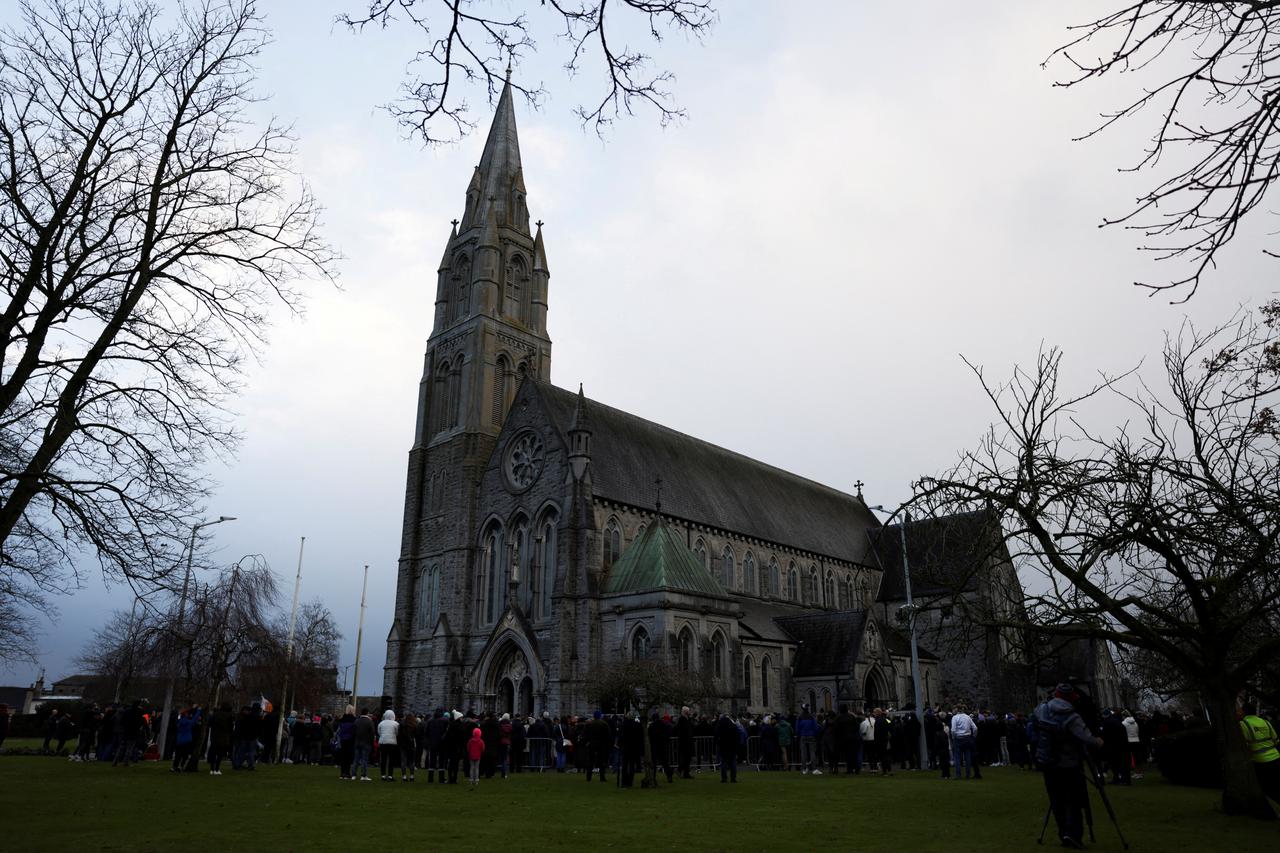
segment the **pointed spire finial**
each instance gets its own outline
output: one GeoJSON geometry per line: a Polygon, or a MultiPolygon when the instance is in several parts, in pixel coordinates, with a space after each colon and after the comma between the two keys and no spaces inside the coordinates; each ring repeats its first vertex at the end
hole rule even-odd
{"type": "Polygon", "coordinates": [[[512,55],[509,53],[507,65],[505,75],[506,82],[509,83],[511,78],[512,68],[512,55]]]}
{"type": "Polygon", "coordinates": [[[656,495],[655,506],[655,512],[660,516],[662,507],[661,498],[661,494],[663,481],[660,475],[655,480],[656,495]]]}

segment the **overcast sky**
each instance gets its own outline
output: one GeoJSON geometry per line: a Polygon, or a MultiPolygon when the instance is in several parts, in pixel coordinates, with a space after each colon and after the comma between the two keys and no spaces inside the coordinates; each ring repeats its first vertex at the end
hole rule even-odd
{"type": "MultiPolygon", "coordinates": [[[[548,38],[516,74],[553,92],[542,112],[516,104],[530,212],[543,226],[551,272],[549,319],[553,381],[612,405],[849,492],[861,478],[868,502],[894,505],[909,496],[911,480],[945,467],[991,422],[991,412],[960,354],[1003,376],[1015,362],[1031,363],[1042,342],[1064,347],[1072,381],[1154,360],[1166,333],[1185,319],[1212,324],[1274,292],[1274,266],[1260,255],[1266,223],[1255,223],[1194,300],[1179,307],[1130,286],[1133,280],[1174,275],[1137,251],[1136,234],[1097,227],[1103,215],[1122,213],[1148,179],[1117,173],[1138,157],[1148,128],[1132,124],[1093,141],[1071,142],[1139,83],[1125,78],[1067,91],[1040,65],[1089,4],[782,2],[721,1],[722,19],[704,45],[672,37],[657,54],[678,76],[676,92],[689,120],[663,130],[649,114],[619,124],[606,142],[580,127],[570,110],[599,89],[589,68],[569,87],[561,71],[562,45],[548,38]]],[[[331,23],[339,11],[359,11],[361,0],[262,0],[276,41],[264,58],[260,82],[273,112],[297,126],[301,168],[326,206],[326,235],[344,253],[339,288],[315,284],[305,319],[279,315],[268,350],[236,407],[245,439],[235,464],[210,473],[220,484],[207,513],[240,519],[212,529],[218,558],[263,553],[279,575],[288,605],[300,536],[307,536],[302,598],[323,598],[343,629],[342,666],[354,661],[362,565],[370,565],[361,686],[376,692],[391,621],[407,459],[425,341],[431,329],[436,268],[488,125],[456,147],[430,151],[407,139],[378,105],[392,99],[416,36],[408,30],[351,34],[331,23]]],[[[71,658],[112,608],[129,608],[129,592],[92,580],[45,629],[39,661],[53,679],[72,674],[71,658]]],[[[31,681],[39,667],[0,672],[8,684],[31,681]]]]}

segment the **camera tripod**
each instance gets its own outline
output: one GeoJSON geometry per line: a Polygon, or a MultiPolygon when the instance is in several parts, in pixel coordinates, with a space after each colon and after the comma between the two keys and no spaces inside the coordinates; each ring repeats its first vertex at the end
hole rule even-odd
{"type": "MultiPolygon", "coordinates": [[[[1088,772],[1088,779],[1095,789],[1107,812],[1115,828],[1125,850],[1129,850],[1129,845],[1122,832],[1114,809],[1105,791],[1105,781],[1088,753],[1082,753],[1082,760],[1085,768],[1088,772]]],[[[1092,809],[1087,789],[1083,805],[1085,819],[1090,842],[1096,842],[1092,809]]],[[[1040,835],[1036,843],[1042,845],[1049,821],[1052,814],[1052,802],[1045,813],[1040,835]]]]}

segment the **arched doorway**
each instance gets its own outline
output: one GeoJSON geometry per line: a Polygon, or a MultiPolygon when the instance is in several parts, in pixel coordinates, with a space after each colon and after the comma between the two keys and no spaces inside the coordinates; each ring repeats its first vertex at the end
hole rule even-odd
{"type": "Polygon", "coordinates": [[[531,677],[526,676],[520,683],[519,698],[519,702],[515,709],[523,717],[531,717],[534,713],[533,682],[531,677]]]}
{"type": "Polygon", "coordinates": [[[515,691],[514,685],[510,678],[503,677],[498,684],[496,701],[498,706],[494,709],[498,713],[514,713],[515,691]]]}
{"type": "Polygon", "coordinates": [[[878,668],[872,668],[867,673],[864,683],[863,696],[865,705],[873,708],[877,707],[886,708],[893,703],[888,687],[883,675],[878,668]]]}

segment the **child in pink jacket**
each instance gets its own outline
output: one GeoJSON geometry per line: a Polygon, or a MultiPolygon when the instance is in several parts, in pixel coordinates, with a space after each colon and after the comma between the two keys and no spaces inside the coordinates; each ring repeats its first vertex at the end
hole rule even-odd
{"type": "Polygon", "coordinates": [[[467,752],[469,760],[469,777],[472,785],[478,784],[480,764],[485,748],[481,730],[478,726],[473,731],[472,735],[467,744],[467,752]]]}

